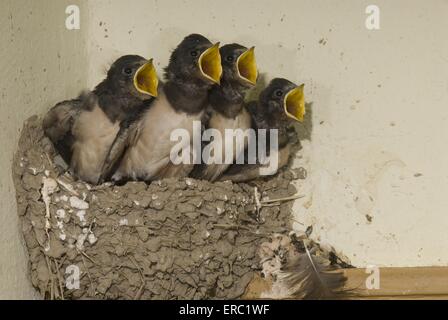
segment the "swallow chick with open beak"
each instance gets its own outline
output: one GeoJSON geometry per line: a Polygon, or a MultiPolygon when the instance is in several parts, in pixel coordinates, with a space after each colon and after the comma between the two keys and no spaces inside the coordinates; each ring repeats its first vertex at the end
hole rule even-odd
{"type": "Polygon", "coordinates": [[[149,106],[153,98],[157,96],[158,79],[152,61],[136,55],[127,55],[121,57],[114,62],[108,71],[106,79],[96,86],[93,91],[82,95],[76,99],[59,103],[48,112],[43,121],[44,132],[50,139],[66,161],[70,164],[70,169],[76,177],[93,184],[98,183],[102,167],[110,147],[120,129],[120,126],[130,118],[134,118],[149,106]]]}
{"type": "MultiPolygon", "coordinates": [[[[268,157],[278,157],[278,164],[275,172],[269,172],[269,175],[275,174],[279,168],[283,167],[288,164],[291,151],[288,130],[292,120],[300,122],[303,122],[305,111],[304,84],[298,86],[288,80],[281,78],[275,78],[269,84],[260,94],[258,101],[251,102],[247,106],[248,110],[252,117],[254,129],[265,129],[268,131],[272,129],[278,129],[278,150],[274,150],[268,157]]],[[[235,182],[242,182],[258,178],[263,176],[261,169],[265,168],[269,165],[257,163],[259,164],[232,165],[226,173],[219,180],[231,180],[235,182]]],[[[267,139],[267,151],[270,150],[269,139],[267,139]]],[[[268,132],[267,137],[270,137],[268,132]]]]}
{"type": "MultiPolygon", "coordinates": [[[[193,174],[194,177],[207,180],[214,181],[220,177],[231,164],[225,161],[225,152],[232,152],[233,156],[231,160],[235,160],[239,155],[243,153],[248,143],[252,143],[248,139],[244,139],[244,143],[238,145],[233,137],[228,139],[232,139],[233,150],[226,150],[226,145],[231,145],[226,140],[225,129],[232,129],[234,130],[239,129],[243,131],[251,128],[251,116],[244,107],[245,92],[256,84],[258,73],[254,51],[254,46],[249,49],[236,43],[224,45],[220,48],[220,52],[222,59],[223,75],[220,85],[214,85],[210,91],[208,96],[210,114],[207,128],[218,130],[220,134],[216,135],[207,147],[210,152],[221,152],[222,158],[220,163],[211,163],[205,154],[203,161],[205,163],[198,167],[193,174]]],[[[211,156],[216,159],[215,155],[211,156]]]]}
{"type": "Polygon", "coordinates": [[[190,138],[181,142],[185,144],[183,150],[193,153],[192,139],[194,127],[193,122],[202,120],[207,103],[208,92],[212,85],[220,82],[222,71],[219,49],[219,43],[213,44],[203,36],[198,34],[191,34],[183,39],[172,53],[169,63],[165,70],[166,83],[160,86],[159,95],[148,110],[144,112],[141,118],[120,131],[109,153],[104,172],[112,173],[112,179],[116,181],[129,179],[150,181],[170,177],[186,177],[193,168],[193,160],[189,163],[172,161],[171,151],[175,145],[179,147],[177,142],[171,140],[171,135],[174,130],[181,129],[189,134],[190,138]],[[111,167],[116,154],[120,154],[122,150],[126,150],[117,171],[111,167]]]}

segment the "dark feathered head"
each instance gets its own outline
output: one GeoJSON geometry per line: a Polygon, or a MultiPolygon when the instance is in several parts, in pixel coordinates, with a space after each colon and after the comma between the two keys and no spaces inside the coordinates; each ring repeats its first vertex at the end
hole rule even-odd
{"type": "Polygon", "coordinates": [[[225,45],[220,48],[220,52],[222,61],[223,73],[223,80],[240,84],[246,87],[250,87],[255,85],[258,75],[258,74],[254,51],[254,46],[249,49],[239,44],[234,43],[225,45]]]}
{"type": "Polygon", "coordinates": [[[262,111],[275,118],[278,116],[282,119],[291,118],[302,123],[305,112],[305,103],[303,90],[304,86],[303,84],[299,86],[283,78],[274,78],[269,84],[260,94],[259,101],[260,108],[264,108],[262,111]]]}
{"type": "Polygon", "coordinates": [[[137,55],[126,55],[117,59],[110,68],[107,73],[107,77],[102,85],[108,87],[112,92],[123,93],[130,93],[132,96],[140,98],[142,100],[157,96],[158,78],[152,60],[149,61],[142,57],[137,55]]]}
{"type": "Polygon", "coordinates": [[[219,52],[219,43],[213,45],[208,39],[201,35],[197,34],[191,34],[183,39],[183,40],[172,53],[170,59],[168,66],[165,69],[165,75],[168,80],[175,80],[193,83],[212,85],[214,83],[219,83],[222,74],[221,59],[219,52]]]}

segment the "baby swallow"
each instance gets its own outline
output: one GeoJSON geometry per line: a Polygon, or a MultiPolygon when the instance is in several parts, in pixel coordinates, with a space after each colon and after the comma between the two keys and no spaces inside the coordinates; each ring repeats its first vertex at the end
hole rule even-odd
{"type": "Polygon", "coordinates": [[[219,49],[219,43],[213,44],[200,34],[191,34],[183,39],[183,40],[172,53],[169,63],[165,70],[166,83],[161,86],[158,97],[137,121],[130,123],[120,131],[110,151],[105,164],[104,172],[109,173],[115,172],[112,177],[113,180],[129,179],[149,181],[169,177],[184,177],[188,175],[193,167],[193,163],[188,164],[185,160],[178,163],[178,159],[185,157],[184,153],[173,162],[171,152],[174,146],[179,144],[171,140],[171,135],[176,128],[188,133],[190,138],[182,141],[189,152],[193,153],[192,141],[194,121],[201,121],[207,102],[208,92],[212,85],[220,82],[222,71],[219,49]],[[116,172],[111,164],[124,149],[124,155],[116,172]]]}
{"type": "Polygon", "coordinates": [[[205,164],[199,167],[199,173],[194,172],[193,177],[214,181],[231,165],[225,161],[224,156],[226,151],[225,146],[231,142],[233,146],[233,150],[227,150],[227,152],[233,152],[233,156],[231,160],[235,160],[244,150],[250,141],[244,138],[244,143],[238,144],[234,138],[227,138],[235,141],[226,141],[225,129],[240,129],[244,131],[251,128],[251,116],[244,107],[244,100],[246,91],[255,85],[258,74],[254,51],[254,47],[248,49],[238,44],[229,44],[220,48],[220,52],[222,59],[223,75],[220,85],[214,85],[209,93],[209,109],[211,113],[209,117],[208,128],[216,129],[220,133],[207,147],[208,150],[215,150],[222,153],[223,160],[218,164],[211,163],[205,156],[203,160],[205,164]]]}
{"type": "Polygon", "coordinates": [[[149,107],[151,101],[157,94],[158,79],[152,62],[134,54],[121,57],[113,63],[107,74],[106,78],[91,92],[82,95],[76,99],[59,103],[48,112],[43,122],[44,132],[52,141],[57,149],[70,165],[71,170],[75,176],[87,182],[94,184],[98,183],[104,161],[121,125],[126,119],[135,117],[145,109],[149,107]]]}
{"type": "MultiPolygon", "coordinates": [[[[248,110],[252,117],[254,129],[265,129],[268,131],[272,129],[278,129],[278,150],[274,150],[268,157],[278,157],[278,163],[277,170],[268,174],[275,174],[279,168],[288,164],[290,153],[290,143],[287,132],[291,119],[302,123],[305,115],[304,84],[298,86],[288,80],[281,78],[275,78],[269,84],[260,94],[258,102],[252,102],[247,105],[248,110]]],[[[261,169],[266,169],[267,165],[253,164],[246,164],[242,165],[232,165],[220,180],[231,180],[237,182],[248,181],[259,177],[263,175],[261,169]]],[[[269,144],[266,149],[270,150],[269,144]]]]}

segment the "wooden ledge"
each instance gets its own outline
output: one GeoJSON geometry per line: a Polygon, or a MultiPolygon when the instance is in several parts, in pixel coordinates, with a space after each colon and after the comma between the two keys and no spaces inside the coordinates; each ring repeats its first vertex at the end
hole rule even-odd
{"type": "MultiPolygon", "coordinates": [[[[356,289],[356,294],[349,299],[448,299],[448,267],[389,267],[387,268],[379,268],[379,288],[367,289],[366,283],[371,273],[362,268],[344,269],[344,273],[347,278],[347,282],[344,289],[356,289]]],[[[260,299],[262,293],[268,291],[271,286],[270,282],[258,275],[256,275],[249,285],[242,299],[260,299]]]]}

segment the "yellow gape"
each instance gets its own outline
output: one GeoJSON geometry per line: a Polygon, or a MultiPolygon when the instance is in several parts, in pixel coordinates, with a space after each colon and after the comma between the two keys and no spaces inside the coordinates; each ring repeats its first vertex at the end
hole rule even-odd
{"type": "Polygon", "coordinates": [[[255,56],[254,49],[256,48],[252,47],[246,51],[239,56],[237,62],[237,68],[239,77],[253,85],[255,85],[257,80],[258,74],[257,66],[255,56]]]}
{"type": "Polygon", "coordinates": [[[305,109],[304,86],[303,84],[293,89],[287,93],[284,99],[284,110],[287,116],[299,122],[303,122],[304,116],[306,111],[305,109]]]}
{"type": "Polygon", "coordinates": [[[222,73],[221,58],[219,51],[219,42],[214,45],[203,52],[199,58],[198,62],[201,73],[204,77],[210,80],[214,83],[218,83],[219,85],[222,73]]]}
{"type": "Polygon", "coordinates": [[[151,59],[139,68],[136,72],[134,76],[134,85],[137,90],[142,93],[147,94],[156,98],[158,94],[158,79],[157,74],[155,68],[153,64],[153,59],[151,59]]]}

